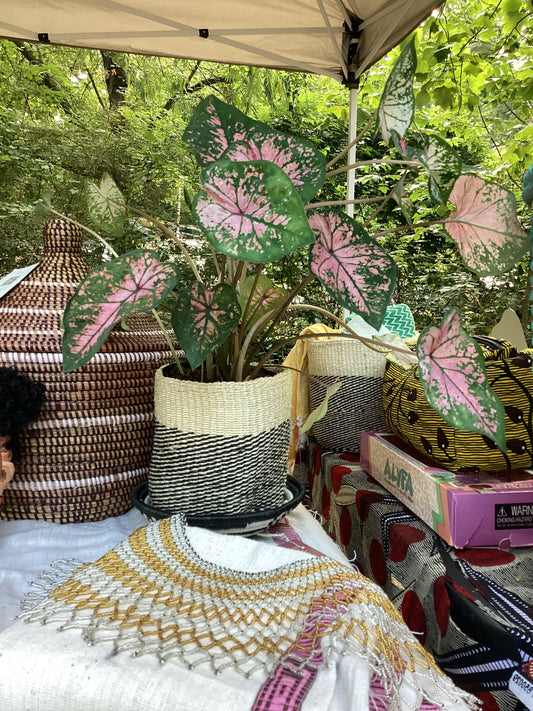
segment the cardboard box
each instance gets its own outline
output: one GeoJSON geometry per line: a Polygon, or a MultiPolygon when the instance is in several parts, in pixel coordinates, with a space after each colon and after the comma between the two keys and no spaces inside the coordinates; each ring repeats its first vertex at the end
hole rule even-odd
{"type": "Polygon", "coordinates": [[[396,435],[389,433],[363,432],[361,440],[361,466],[366,471],[452,546],[457,548],[495,546],[502,548],[528,546],[533,545],[533,470],[512,470],[504,472],[482,472],[475,474],[455,474],[439,467],[430,460],[409,447],[396,435]]]}

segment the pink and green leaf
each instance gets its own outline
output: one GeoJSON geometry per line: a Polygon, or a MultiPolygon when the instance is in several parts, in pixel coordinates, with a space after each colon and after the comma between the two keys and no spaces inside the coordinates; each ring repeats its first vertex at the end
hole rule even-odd
{"type": "Polygon", "coordinates": [[[178,275],[176,268],[161,262],[157,253],[149,250],[136,249],[91,271],[80,284],[68,302],[63,315],[63,371],[69,372],[85,364],[101,348],[115,324],[128,316],[148,311],[156,307],[171,291],[177,283],[178,275]]]}
{"type": "Polygon", "coordinates": [[[112,178],[109,174],[105,173],[102,178],[99,185],[89,180],[86,185],[86,199],[88,212],[92,223],[98,231],[106,232],[114,236],[121,236],[123,232],[126,213],[125,201],[122,194],[112,178]]]}
{"type": "Polygon", "coordinates": [[[379,330],[393,292],[396,276],[395,263],[376,241],[370,237],[364,228],[347,215],[331,209],[326,215],[314,214],[308,220],[316,235],[316,241],[310,252],[310,268],[340,305],[358,314],[368,323],[379,330]]]}
{"type": "Polygon", "coordinates": [[[243,314],[247,307],[246,326],[246,330],[249,330],[257,320],[268,312],[276,308],[288,295],[288,291],[278,286],[265,274],[260,274],[257,281],[253,275],[247,276],[241,284],[239,295],[239,301],[243,314]]]}
{"type": "Polygon", "coordinates": [[[222,158],[239,162],[264,160],[272,162],[284,171],[291,181],[304,203],[310,201],[322,186],[324,181],[326,160],[324,155],[309,141],[276,130],[262,122],[254,120],[211,95],[198,104],[188,125],[185,130],[183,137],[191,146],[198,163],[203,166],[222,158]]]}
{"type": "Polygon", "coordinates": [[[211,164],[202,170],[201,183],[204,189],[194,198],[193,211],[197,222],[215,249],[227,256],[255,263],[272,262],[314,241],[314,235],[309,225],[304,207],[290,180],[282,170],[268,161],[236,162],[222,160],[211,164]]]}
{"type": "Polygon", "coordinates": [[[388,78],[382,95],[378,110],[379,122],[384,142],[389,146],[396,132],[397,137],[403,138],[413,119],[415,108],[415,100],[413,86],[417,62],[414,37],[403,49],[388,78]]]}
{"type": "Polygon", "coordinates": [[[233,329],[238,326],[241,314],[241,309],[235,292],[228,284],[219,284],[212,289],[207,287],[199,282],[194,282],[179,294],[177,305],[172,313],[172,326],[180,345],[193,369],[202,364],[208,356],[227,341],[233,329]]]}
{"type": "Polygon", "coordinates": [[[520,224],[516,212],[516,200],[513,194],[497,185],[485,181],[475,175],[462,175],[456,181],[449,198],[455,209],[444,222],[445,228],[457,244],[463,260],[468,268],[480,276],[498,275],[510,269],[530,249],[529,237],[520,224]]]}
{"type": "Polygon", "coordinates": [[[488,383],[482,351],[476,342],[465,333],[461,326],[459,314],[455,309],[447,314],[440,327],[430,327],[421,332],[417,345],[417,354],[419,361],[419,374],[428,402],[446,422],[460,430],[476,432],[488,437],[503,451],[505,451],[505,429],[503,405],[488,383]]]}

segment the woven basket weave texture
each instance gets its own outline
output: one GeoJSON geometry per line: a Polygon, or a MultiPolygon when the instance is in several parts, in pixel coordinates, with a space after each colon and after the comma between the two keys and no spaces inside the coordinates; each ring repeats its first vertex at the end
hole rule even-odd
{"type": "Polygon", "coordinates": [[[16,369],[46,385],[46,397],[38,419],[25,430],[21,437],[21,457],[16,463],[16,474],[4,492],[0,515],[3,519],[32,519],[64,523],[94,521],[122,514],[131,508],[130,494],[133,487],[147,476],[153,437],[153,382],[155,369],[172,358],[169,347],[155,320],[149,314],[127,318],[127,330],[116,326],[102,349],[84,366],[71,373],[63,373],[60,319],[67,301],[90,268],[82,255],[82,230],[68,221],[52,220],[45,224],[43,256],[38,266],[0,300],[1,365],[16,369]]]}
{"type": "Polygon", "coordinates": [[[290,371],[285,370],[273,376],[245,382],[198,383],[164,376],[162,368],[157,371],[155,381],[155,430],[153,452],[148,480],[151,505],[171,513],[183,512],[188,515],[231,515],[269,510],[279,507],[284,502],[288,464],[292,378],[290,371]]]}
{"type": "Polygon", "coordinates": [[[385,430],[382,396],[383,380],[386,362],[385,357],[354,339],[336,337],[327,340],[309,341],[308,348],[310,403],[312,409],[318,407],[325,397],[327,387],[339,379],[342,383],[340,388],[329,400],[326,415],[313,426],[313,433],[320,447],[335,451],[359,453],[361,432],[365,430],[385,430]]]}

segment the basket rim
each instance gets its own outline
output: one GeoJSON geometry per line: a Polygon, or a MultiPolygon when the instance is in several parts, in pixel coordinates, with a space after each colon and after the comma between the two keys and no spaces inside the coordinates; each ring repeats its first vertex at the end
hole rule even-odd
{"type": "MultiPolygon", "coordinates": [[[[304,486],[295,478],[289,475],[286,480],[285,501],[281,506],[275,508],[257,512],[225,515],[210,515],[206,516],[186,515],[187,525],[206,528],[224,533],[253,533],[267,528],[295,508],[302,502],[305,492],[304,486]]],[[[130,494],[134,505],[143,515],[152,520],[159,520],[172,516],[172,513],[152,506],[149,501],[148,478],[135,486],[130,494]]]]}

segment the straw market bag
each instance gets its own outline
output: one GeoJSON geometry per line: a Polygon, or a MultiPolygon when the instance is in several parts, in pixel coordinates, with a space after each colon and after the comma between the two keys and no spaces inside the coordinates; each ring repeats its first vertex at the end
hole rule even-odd
{"type": "Polygon", "coordinates": [[[67,301],[90,268],[81,255],[82,231],[71,223],[59,219],[46,223],[44,231],[44,253],[39,265],[0,299],[0,321],[2,325],[1,365],[13,368],[46,385],[45,400],[38,418],[25,429],[20,438],[20,457],[16,461],[15,474],[4,491],[0,515],[4,519],[34,519],[62,523],[94,521],[124,513],[132,507],[130,495],[132,488],[147,476],[153,437],[153,383],[155,370],[162,364],[171,360],[171,354],[163,334],[151,316],[137,316],[126,319],[127,330],[116,326],[104,347],[88,364],[71,373],[62,373],[62,340],[60,320],[67,301]]]}
{"type": "Polygon", "coordinates": [[[386,427],[397,434],[406,442],[450,471],[493,471],[532,467],[533,461],[533,432],[532,427],[533,405],[533,349],[518,350],[509,343],[488,338],[477,338],[484,354],[488,382],[502,402],[505,412],[505,433],[507,450],[502,453],[490,439],[480,434],[456,429],[444,421],[436,411],[428,404],[418,374],[417,366],[407,370],[393,363],[388,363],[384,380],[383,397],[386,427]]]}
{"type": "Polygon", "coordinates": [[[155,376],[155,435],[148,484],[151,505],[169,513],[183,512],[187,515],[229,515],[275,509],[283,504],[287,479],[292,377],[290,370],[283,370],[275,375],[244,382],[224,382],[202,383],[166,376],[167,369],[160,367],[155,376]]]}
{"type": "Polygon", "coordinates": [[[324,399],[326,387],[341,379],[341,386],[328,402],[327,414],[313,426],[313,433],[320,447],[336,451],[358,453],[360,449],[360,439],[362,430],[383,430],[385,425],[382,401],[383,378],[386,362],[385,357],[354,339],[336,337],[328,339],[308,340],[308,350],[310,405],[313,411],[324,399]]]}

